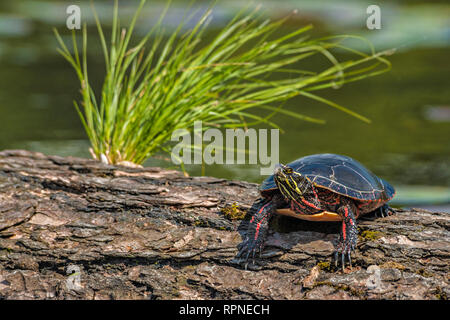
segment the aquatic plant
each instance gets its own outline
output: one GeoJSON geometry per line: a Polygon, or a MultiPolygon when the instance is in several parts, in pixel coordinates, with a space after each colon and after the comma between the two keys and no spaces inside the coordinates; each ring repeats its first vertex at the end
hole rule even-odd
{"type": "Polygon", "coordinates": [[[348,35],[313,39],[305,35],[313,26],[308,25],[292,32],[284,32],[280,29],[289,17],[274,21],[267,19],[259,9],[246,8],[237,13],[231,21],[210,40],[204,42],[205,31],[211,18],[213,6],[209,7],[187,32],[186,23],[191,23],[196,15],[187,13],[176,29],[168,36],[164,35],[163,20],[171,5],[166,6],[159,20],[142,39],[132,46],[132,34],[146,0],[142,0],[128,27],[121,28],[118,16],[118,1],[115,0],[111,35],[108,43],[94,6],[93,10],[104,57],[106,70],[101,92],[94,92],[88,75],[87,52],[87,26],[82,27],[82,50],[77,47],[76,31],[72,33],[72,51],[64,42],[55,28],[55,34],[60,46],[58,50],[73,67],[80,81],[82,98],[81,104],[74,102],[91,144],[91,152],[94,157],[108,163],[129,163],[140,164],[159,151],[168,151],[172,134],[175,130],[192,128],[194,121],[202,120],[204,130],[213,127],[227,128],[246,127],[262,123],[279,128],[271,119],[275,113],[280,113],[303,120],[320,123],[324,121],[282,107],[287,100],[300,95],[329,105],[369,123],[367,118],[334,102],[317,95],[315,91],[362,79],[384,72],[390,68],[390,64],[383,56],[386,52],[377,53],[368,42],[369,53],[362,52],[343,44],[346,39],[364,39],[348,35]],[[293,65],[315,55],[323,55],[331,62],[321,70],[299,70],[293,65]],[[352,59],[339,62],[332,50],[344,51],[352,54],[352,59]]]}

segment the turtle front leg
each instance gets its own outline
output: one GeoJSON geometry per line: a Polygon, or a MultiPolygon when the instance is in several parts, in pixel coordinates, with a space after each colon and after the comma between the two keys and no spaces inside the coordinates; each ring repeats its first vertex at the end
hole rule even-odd
{"type": "Polygon", "coordinates": [[[251,254],[254,261],[256,252],[261,253],[268,230],[270,220],[275,213],[279,201],[278,196],[275,196],[271,199],[265,199],[263,198],[259,199],[255,202],[250,210],[252,212],[252,216],[250,220],[245,240],[238,246],[239,251],[237,255],[238,258],[244,255],[244,259],[246,262],[251,254]]]}
{"type": "Polygon", "coordinates": [[[339,243],[335,252],[335,259],[336,267],[338,264],[338,257],[340,252],[341,258],[342,268],[344,271],[346,254],[351,268],[351,252],[356,248],[357,240],[357,234],[358,232],[356,222],[356,218],[354,213],[355,207],[349,203],[340,207],[336,212],[341,215],[343,219],[342,226],[339,243]]]}

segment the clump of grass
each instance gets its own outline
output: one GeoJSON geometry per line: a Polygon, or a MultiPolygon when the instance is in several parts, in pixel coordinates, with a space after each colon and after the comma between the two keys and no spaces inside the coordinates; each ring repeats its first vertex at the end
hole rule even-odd
{"type": "Polygon", "coordinates": [[[262,123],[278,128],[270,119],[276,113],[282,113],[302,120],[320,123],[325,121],[283,108],[284,102],[299,95],[327,104],[364,121],[370,120],[336,103],[319,96],[314,92],[378,74],[390,69],[390,63],[382,57],[385,53],[376,53],[369,43],[370,53],[366,54],[343,44],[345,39],[358,37],[344,36],[310,39],[304,34],[313,27],[309,25],[295,31],[279,35],[280,28],[289,17],[275,21],[266,18],[258,9],[241,11],[207,44],[202,39],[211,17],[212,8],[206,11],[190,30],[185,31],[184,26],[193,19],[193,15],[185,17],[170,36],[164,37],[162,23],[169,4],[156,25],[135,45],[131,46],[132,34],[146,0],[142,0],[128,28],[121,28],[118,16],[118,1],[115,2],[111,36],[108,42],[98,17],[93,8],[106,68],[103,85],[100,93],[93,91],[88,75],[87,52],[87,27],[83,25],[82,36],[82,48],[80,53],[74,30],[71,52],[55,29],[55,34],[60,45],[59,52],[73,66],[80,81],[82,98],[81,105],[74,103],[92,145],[91,152],[94,157],[108,163],[126,162],[140,164],[159,151],[167,151],[174,130],[193,128],[194,121],[202,120],[204,130],[213,127],[231,128],[251,126],[262,123]],[[330,63],[321,70],[299,70],[292,66],[298,62],[318,54],[326,57],[330,63]],[[354,56],[349,60],[339,62],[332,53],[334,49],[349,52],[354,56]]]}

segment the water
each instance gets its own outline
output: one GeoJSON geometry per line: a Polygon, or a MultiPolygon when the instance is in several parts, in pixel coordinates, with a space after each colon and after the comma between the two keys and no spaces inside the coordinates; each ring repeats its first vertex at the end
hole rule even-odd
{"type": "MultiPolygon", "coordinates": [[[[362,35],[373,41],[378,50],[399,48],[389,59],[394,67],[389,73],[346,85],[338,90],[325,90],[320,94],[371,119],[372,123],[368,124],[322,104],[301,97],[292,99],[287,107],[307,115],[327,120],[325,125],[304,122],[281,115],[272,119],[286,131],[280,135],[280,161],[286,163],[304,155],[327,152],[343,154],[353,157],[393,184],[399,191],[394,204],[410,206],[438,206],[439,210],[449,211],[450,195],[450,96],[449,83],[450,29],[447,18],[450,6],[439,2],[416,2],[412,5],[387,2],[381,5],[384,15],[382,30],[368,31],[364,26],[365,12],[360,3],[355,1],[329,2],[330,6],[317,6],[315,1],[294,2],[289,0],[276,8],[270,0],[263,2],[273,16],[282,16],[296,8],[301,9],[296,19],[290,22],[289,29],[312,22],[317,27],[314,35],[348,33],[362,35]]],[[[28,1],[3,1],[0,5],[0,149],[20,148],[52,154],[91,157],[86,149],[90,146],[71,101],[79,99],[79,85],[72,69],[55,51],[57,45],[51,30],[54,25],[61,29],[65,26],[65,4],[58,2],[28,1]]],[[[253,165],[231,166],[212,165],[204,168],[205,175],[260,182],[259,168],[253,165]]],[[[232,16],[240,2],[219,2],[212,27],[219,27],[232,16]]],[[[103,73],[103,64],[98,47],[93,46],[90,57],[91,77],[100,82],[103,73]]],[[[106,22],[111,13],[110,6],[100,2],[99,14],[106,22]]],[[[160,2],[153,2],[152,7],[143,14],[148,17],[156,16],[162,6],[160,2]]],[[[174,166],[169,162],[157,158],[148,160],[146,165],[174,166]]],[[[187,168],[192,175],[202,174],[201,166],[191,166],[187,168]]],[[[177,12],[182,12],[182,1],[175,4],[172,20],[176,20],[177,12]]],[[[133,5],[127,5],[124,11],[129,16],[134,10],[133,5]]],[[[88,37],[94,41],[96,36],[94,29],[88,37]]],[[[144,33],[146,26],[143,22],[138,29],[144,33]]],[[[90,22],[93,18],[86,12],[85,19],[90,22]]]]}

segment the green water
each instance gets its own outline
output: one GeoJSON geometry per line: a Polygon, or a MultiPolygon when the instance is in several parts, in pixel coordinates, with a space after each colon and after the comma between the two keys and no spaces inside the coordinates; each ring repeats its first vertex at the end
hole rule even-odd
{"type": "MultiPolygon", "coordinates": [[[[448,17],[449,6],[439,2],[395,8],[423,18],[409,25],[401,21],[388,25],[378,33],[370,33],[361,26],[337,25],[332,22],[343,20],[340,16],[325,20],[313,2],[305,1],[305,7],[310,11],[291,23],[289,29],[311,22],[318,26],[317,34],[349,33],[363,35],[372,40],[379,49],[398,47],[398,51],[389,58],[393,66],[391,72],[346,85],[338,90],[324,90],[320,94],[371,119],[372,123],[368,124],[322,104],[303,98],[294,98],[288,103],[287,108],[327,121],[325,125],[304,122],[281,115],[272,119],[286,131],[280,135],[280,161],[286,163],[304,155],[328,152],[348,155],[358,160],[399,189],[399,203],[414,204],[450,203],[450,123],[448,118],[427,116],[437,105],[447,110],[450,105],[449,25],[442,24],[443,17],[448,17]],[[418,195],[419,202],[410,200],[412,192],[418,195]],[[430,20],[430,14],[437,18],[430,20]]],[[[52,154],[88,157],[88,142],[72,102],[79,99],[79,85],[72,69],[56,52],[56,43],[51,30],[54,25],[64,29],[64,14],[65,2],[16,1],[2,2],[0,7],[0,149],[20,148],[52,154]]],[[[204,174],[223,178],[260,182],[259,167],[253,165],[231,166],[212,165],[204,168],[204,174]]],[[[98,45],[93,47],[90,56],[91,78],[100,81],[103,75],[103,64],[98,45]]],[[[220,7],[225,20],[240,4],[232,1],[233,5],[220,7]]],[[[279,15],[300,6],[302,2],[289,1],[280,10],[279,15]]],[[[169,162],[151,158],[145,165],[174,166],[169,162]]],[[[189,166],[188,171],[194,176],[202,173],[201,166],[189,166]]],[[[355,2],[348,1],[349,7],[359,10],[355,2]]],[[[95,32],[90,32],[90,39],[95,39],[95,32]]],[[[322,62],[310,61],[312,65],[322,62]]]]}

